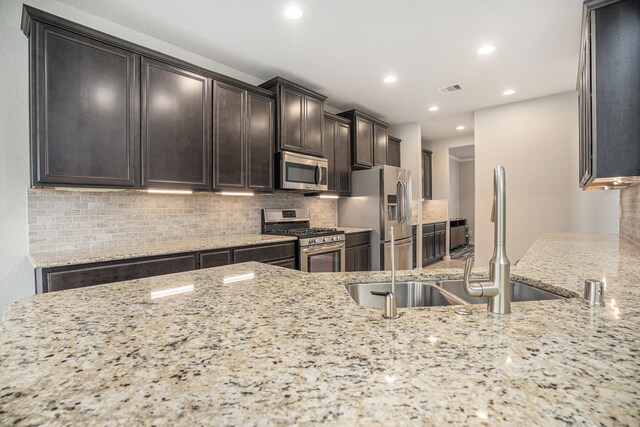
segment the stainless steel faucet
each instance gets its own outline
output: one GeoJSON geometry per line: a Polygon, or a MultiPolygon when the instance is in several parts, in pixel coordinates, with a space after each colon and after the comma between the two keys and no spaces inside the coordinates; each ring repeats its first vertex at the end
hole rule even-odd
{"type": "Polygon", "coordinates": [[[473,261],[467,258],[464,271],[464,288],[467,295],[474,297],[488,297],[488,310],[495,314],[507,314],[511,312],[510,264],[506,252],[506,198],[505,171],[503,165],[497,165],[494,171],[494,193],[491,219],[494,224],[494,253],[489,263],[490,271],[489,280],[485,281],[470,283],[469,280],[473,261]]]}
{"type": "Polygon", "coordinates": [[[397,310],[397,302],[395,280],[395,249],[394,228],[393,225],[390,229],[391,251],[391,292],[388,292],[385,296],[383,317],[387,319],[395,319],[399,317],[397,310]]]}

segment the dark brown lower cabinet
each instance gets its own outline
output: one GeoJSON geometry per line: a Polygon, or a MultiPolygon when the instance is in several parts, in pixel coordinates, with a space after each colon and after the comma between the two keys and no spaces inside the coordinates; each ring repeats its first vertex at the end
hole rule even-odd
{"type": "Polygon", "coordinates": [[[250,261],[262,262],[283,267],[296,269],[296,262],[295,241],[286,243],[261,245],[171,255],[87,264],[40,269],[36,269],[36,293],[42,293],[97,285],[194,270],[250,261]]]}
{"type": "Polygon", "coordinates": [[[446,253],[446,222],[438,222],[440,223],[423,224],[422,233],[422,267],[426,266],[442,259],[446,253]]]}
{"type": "Polygon", "coordinates": [[[371,267],[371,259],[370,232],[362,232],[364,233],[347,234],[345,242],[345,271],[370,271],[371,267]]]}

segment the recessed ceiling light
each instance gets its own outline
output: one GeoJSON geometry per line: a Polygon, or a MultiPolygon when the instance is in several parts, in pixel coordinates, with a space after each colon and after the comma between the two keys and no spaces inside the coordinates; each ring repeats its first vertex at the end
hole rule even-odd
{"type": "Polygon", "coordinates": [[[433,112],[438,111],[439,109],[439,107],[435,106],[433,106],[429,108],[428,111],[433,112]]]}
{"type": "Polygon", "coordinates": [[[505,90],[502,94],[506,96],[508,96],[512,95],[516,93],[516,91],[511,89],[507,89],[509,90],[505,90]]]}
{"type": "Polygon", "coordinates": [[[298,19],[302,16],[302,12],[300,8],[294,5],[292,5],[287,8],[284,13],[286,17],[293,20],[298,19]]]}
{"type": "Polygon", "coordinates": [[[491,53],[495,50],[495,47],[491,45],[484,45],[476,52],[481,55],[485,55],[491,53]]]}
{"type": "Polygon", "coordinates": [[[387,83],[392,83],[397,81],[397,77],[392,75],[391,75],[384,77],[384,82],[387,83]]]}
{"type": "Polygon", "coordinates": [[[465,126],[459,125],[461,126],[457,126],[456,129],[456,130],[460,131],[465,129],[465,126]]]}

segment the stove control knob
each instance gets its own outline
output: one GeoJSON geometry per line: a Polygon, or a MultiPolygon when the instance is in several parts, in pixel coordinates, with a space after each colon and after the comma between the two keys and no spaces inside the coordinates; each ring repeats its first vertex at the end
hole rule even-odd
{"type": "Polygon", "coordinates": [[[317,243],[317,239],[315,238],[310,238],[309,240],[309,244],[313,244],[317,243]]]}
{"type": "Polygon", "coordinates": [[[335,241],[339,241],[340,239],[340,237],[338,236],[333,236],[332,240],[335,241]]]}

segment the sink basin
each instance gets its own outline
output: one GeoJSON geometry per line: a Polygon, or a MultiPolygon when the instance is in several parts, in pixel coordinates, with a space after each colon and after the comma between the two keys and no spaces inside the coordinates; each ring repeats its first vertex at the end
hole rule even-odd
{"type": "MultiPolygon", "coordinates": [[[[397,304],[398,308],[458,305],[465,304],[463,301],[432,283],[416,282],[396,282],[396,290],[397,304]]],[[[380,282],[377,283],[348,284],[346,287],[350,295],[357,304],[364,307],[371,308],[383,309],[384,303],[384,296],[371,294],[371,292],[384,293],[391,291],[391,282],[380,282]]]]}
{"type": "MultiPolygon", "coordinates": [[[[516,281],[511,281],[511,301],[515,302],[562,299],[566,298],[556,294],[516,281]]],[[[445,280],[437,282],[438,286],[459,298],[471,304],[478,304],[487,303],[488,297],[470,297],[464,292],[463,280],[445,280]]]]}

